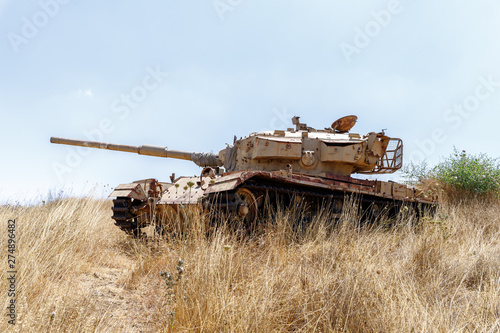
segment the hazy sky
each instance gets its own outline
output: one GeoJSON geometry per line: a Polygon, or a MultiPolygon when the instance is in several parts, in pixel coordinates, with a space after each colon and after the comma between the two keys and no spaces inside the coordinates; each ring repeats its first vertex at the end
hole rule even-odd
{"type": "Polygon", "coordinates": [[[432,165],[451,153],[454,146],[472,153],[484,152],[494,157],[500,156],[498,140],[500,100],[500,2],[496,0],[460,1],[399,1],[253,0],[157,1],[0,0],[0,112],[2,123],[0,138],[4,147],[0,167],[0,201],[45,198],[48,192],[71,188],[74,195],[80,195],[97,183],[97,193],[107,193],[118,184],[153,177],[166,182],[170,173],[196,175],[201,170],[189,162],[104,151],[87,152],[49,143],[50,136],[97,140],[132,145],[148,144],[165,145],[173,149],[217,152],[234,139],[258,130],[291,127],[290,117],[297,115],[310,126],[324,128],[343,115],[355,114],[360,118],[353,130],[362,134],[385,129],[389,136],[403,138],[405,145],[405,161],[426,159],[432,165]]]}

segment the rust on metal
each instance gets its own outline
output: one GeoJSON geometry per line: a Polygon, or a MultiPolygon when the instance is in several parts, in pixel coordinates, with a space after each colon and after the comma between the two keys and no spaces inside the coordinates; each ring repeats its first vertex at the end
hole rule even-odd
{"type": "Polygon", "coordinates": [[[348,132],[356,123],[358,118],[356,117],[358,116],[354,116],[350,115],[352,116],[346,116],[339,119],[332,123],[331,128],[332,126],[332,130],[342,133],[348,132]]]}

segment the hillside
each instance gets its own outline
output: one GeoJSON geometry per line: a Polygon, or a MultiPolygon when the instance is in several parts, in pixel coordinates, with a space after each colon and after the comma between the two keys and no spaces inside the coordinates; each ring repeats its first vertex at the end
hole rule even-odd
{"type": "MultiPolygon", "coordinates": [[[[199,220],[194,219],[187,236],[163,240],[137,241],[129,238],[112,224],[110,202],[90,199],[67,199],[36,207],[0,207],[4,269],[0,273],[4,310],[9,305],[7,273],[8,221],[15,218],[16,262],[16,330],[27,332],[121,332],[189,331],[254,332],[289,331],[406,332],[495,331],[500,329],[500,212],[498,203],[486,202],[442,204],[434,220],[426,219],[416,227],[413,216],[404,216],[393,228],[358,228],[354,211],[346,214],[334,229],[330,218],[322,217],[313,222],[306,231],[299,233],[290,229],[295,213],[281,212],[265,227],[260,235],[243,239],[222,228],[206,237],[199,220]]],[[[0,331],[13,331],[7,316],[2,316],[0,331]]]]}

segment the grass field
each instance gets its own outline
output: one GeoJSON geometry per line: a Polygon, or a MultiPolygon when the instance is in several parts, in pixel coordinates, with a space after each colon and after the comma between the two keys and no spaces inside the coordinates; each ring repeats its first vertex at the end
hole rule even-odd
{"type": "Polygon", "coordinates": [[[193,218],[186,236],[160,241],[139,241],[128,238],[111,220],[111,202],[88,199],[66,199],[35,207],[18,207],[4,206],[0,208],[2,270],[0,284],[4,310],[9,306],[7,272],[7,224],[9,219],[16,219],[16,326],[11,326],[4,314],[0,323],[0,331],[43,332],[179,332],[183,331],[208,332],[338,331],[361,332],[495,332],[500,330],[500,206],[496,201],[442,203],[434,219],[425,219],[416,227],[414,217],[406,216],[394,227],[359,228],[354,210],[347,211],[335,228],[328,216],[319,217],[300,233],[291,228],[296,217],[294,212],[279,212],[265,223],[262,233],[246,239],[222,228],[206,237],[199,220],[193,218]]]}

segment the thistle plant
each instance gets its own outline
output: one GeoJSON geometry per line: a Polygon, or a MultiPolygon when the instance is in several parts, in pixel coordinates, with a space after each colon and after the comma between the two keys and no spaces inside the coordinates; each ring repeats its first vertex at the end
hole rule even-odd
{"type": "MultiPolygon", "coordinates": [[[[160,272],[160,275],[164,280],[167,287],[167,291],[165,295],[166,297],[166,306],[173,306],[175,299],[175,288],[181,281],[184,270],[183,264],[184,264],[183,260],[180,257],[176,266],[177,274],[175,278],[167,271],[160,272]]],[[[170,325],[173,326],[174,322],[175,314],[175,310],[172,308],[169,313],[170,325]]]]}

